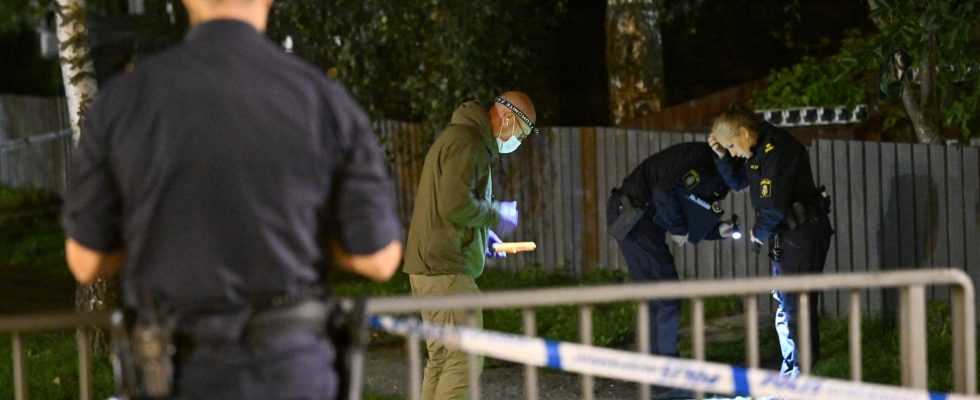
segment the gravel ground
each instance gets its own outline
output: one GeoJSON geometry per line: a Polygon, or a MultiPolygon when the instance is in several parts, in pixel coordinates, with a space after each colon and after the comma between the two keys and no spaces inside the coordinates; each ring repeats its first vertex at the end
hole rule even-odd
{"type": "MultiPolygon", "coordinates": [[[[405,348],[396,344],[382,347],[375,347],[369,350],[365,368],[365,393],[390,397],[394,399],[407,398],[408,388],[408,364],[405,348]]],[[[524,399],[523,366],[489,359],[481,378],[481,399],[524,399]]],[[[578,375],[567,374],[539,369],[538,390],[540,400],[556,400],[577,399],[581,397],[581,381],[578,375]]],[[[596,400],[629,399],[636,399],[636,384],[605,379],[595,379],[596,400]]]]}

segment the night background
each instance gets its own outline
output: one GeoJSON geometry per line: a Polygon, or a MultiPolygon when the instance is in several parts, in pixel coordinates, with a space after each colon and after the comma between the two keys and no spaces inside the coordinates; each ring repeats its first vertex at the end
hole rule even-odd
{"type": "MultiPolygon", "coordinates": [[[[787,1],[731,1],[706,1],[692,13],[675,17],[662,26],[665,93],[665,106],[670,106],[748,82],[765,78],[774,70],[791,65],[807,55],[822,58],[835,53],[846,30],[874,31],[865,2],[850,0],[812,1],[799,2],[798,7],[789,12],[787,1]]],[[[522,19],[518,23],[548,27],[536,29],[527,44],[531,66],[520,85],[534,96],[547,125],[568,126],[609,126],[605,14],[606,2],[593,0],[568,0],[563,12],[539,12],[533,21],[522,19]]],[[[135,51],[140,57],[157,51],[178,39],[184,26],[179,15],[175,25],[168,29],[163,8],[151,1],[147,5],[147,17],[125,16],[125,1],[105,2],[96,18],[90,16],[94,57],[100,83],[121,69],[135,51]]],[[[44,60],[39,57],[38,35],[30,25],[0,35],[4,61],[0,67],[0,93],[42,96],[52,96],[64,93],[56,60],[44,60]]],[[[516,12],[519,8],[502,7],[516,12]]],[[[182,12],[178,1],[176,13],[182,12]]],[[[297,53],[304,52],[299,44],[297,53]]]]}

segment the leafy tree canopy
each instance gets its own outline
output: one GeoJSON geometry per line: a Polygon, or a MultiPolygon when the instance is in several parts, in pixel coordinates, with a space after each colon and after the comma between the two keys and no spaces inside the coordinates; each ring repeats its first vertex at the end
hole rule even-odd
{"type": "Polygon", "coordinates": [[[473,99],[488,101],[503,90],[524,89],[535,77],[531,76],[534,55],[527,45],[534,36],[546,33],[556,14],[564,12],[565,0],[505,0],[492,2],[417,0],[396,1],[380,0],[337,0],[326,4],[304,0],[281,0],[276,3],[270,23],[269,35],[280,42],[288,35],[293,39],[296,53],[320,66],[330,75],[342,81],[373,116],[424,122],[430,133],[447,123],[452,111],[463,101],[473,99]]]}
{"type": "Polygon", "coordinates": [[[948,131],[959,131],[965,137],[971,137],[980,127],[980,25],[975,17],[980,14],[980,0],[871,0],[871,16],[880,31],[869,35],[851,34],[838,54],[822,61],[808,58],[796,65],[773,72],[769,77],[770,86],[756,94],[755,104],[760,107],[824,106],[870,102],[876,108],[882,109],[886,117],[884,129],[913,112],[909,104],[868,95],[879,89],[879,71],[886,59],[899,50],[911,55],[911,87],[917,101],[911,106],[921,108],[927,123],[933,123],[948,131]]]}

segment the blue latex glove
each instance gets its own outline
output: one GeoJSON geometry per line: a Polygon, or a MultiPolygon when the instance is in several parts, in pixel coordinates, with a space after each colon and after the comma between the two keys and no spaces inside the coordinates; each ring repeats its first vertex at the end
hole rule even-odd
{"type": "Polygon", "coordinates": [[[500,203],[500,220],[494,230],[505,237],[517,229],[518,222],[517,201],[505,201],[500,203]]]}
{"type": "Polygon", "coordinates": [[[497,243],[503,243],[499,237],[493,230],[488,230],[488,240],[486,252],[486,257],[507,258],[507,253],[502,251],[494,251],[493,245],[497,243]]]}

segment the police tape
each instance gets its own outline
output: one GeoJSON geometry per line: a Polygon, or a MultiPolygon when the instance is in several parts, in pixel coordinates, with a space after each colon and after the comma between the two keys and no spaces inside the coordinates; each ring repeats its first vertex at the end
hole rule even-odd
{"type": "Polygon", "coordinates": [[[876,384],[854,382],[809,376],[787,377],[775,371],[749,369],[717,363],[643,354],[465,327],[449,327],[438,324],[423,323],[418,320],[374,315],[369,320],[373,328],[404,336],[417,335],[423,339],[441,342],[450,347],[470,353],[533,366],[545,367],[594,376],[686,389],[693,391],[741,396],[768,396],[796,399],[850,399],[903,400],[980,399],[980,397],[950,394],[876,384]]]}

